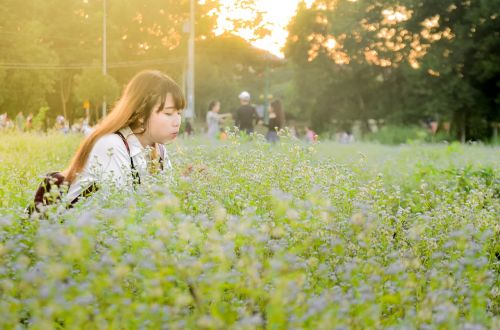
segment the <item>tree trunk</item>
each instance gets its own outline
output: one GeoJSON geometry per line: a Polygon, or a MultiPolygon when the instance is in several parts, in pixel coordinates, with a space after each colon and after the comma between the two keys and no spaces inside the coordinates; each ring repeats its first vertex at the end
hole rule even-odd
{"type": "Polygon", "coordinates": [[[65,96],[64,98],[63,83],[61,79],[60,84],[60,95],[62,108],[63,112],[63,117],[64,115],[65,120],[68,120],[67,116],[66,105],[65,96]]]}
{"type": "Polygon", "coordinates": [[[99,121],[99,105],[96,105],[94,108],[94,112],[95,118],[94,125],[96,125],[99,121]]]}
{"type": "Polygon", "coordinates": [[[466,141],[466,113],[464,110],[461,115],[460,122],[460,140],[463,145],[466,141]]]}
{"type": "Polygon", "coordinates": [[[67,77],[62,76],[60,80],[60,95],[61,103],[63,111],[63,116],[64,114],[65,119],[69,121],[67,110],[67,102],[68,102],[72,86],[72,80],[73,80],[72,76],[67,77]],[[67,78],[67,82],[66,79],[64,78],[67,78]]]}
{"type": "Polygon", "coordinates": [[[368,122],[366,116],[367,118],[366,108],[364,100],[361,94],[358,94],[359,108],[360,106],[361,112],[361,136],[362,134],[361,139],[369,130],[368,122]]]}

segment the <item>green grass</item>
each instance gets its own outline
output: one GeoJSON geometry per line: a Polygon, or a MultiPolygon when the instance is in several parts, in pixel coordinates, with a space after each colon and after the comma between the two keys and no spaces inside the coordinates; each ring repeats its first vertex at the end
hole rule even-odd
{"type": "Polygon", "coordinates": [[[224,143],[209,146],[203,139],[181,140],[168,147],[175,169],[173,182],[161,176],[143,184],[137,191],[100,191],[70,211],[53,205],[46,220],[26,220],[20,215],[43,173],[64,168],[80,139],[73,136],[0,135],[0,174],[2,207],[0,217],[0,328],[133,328],[274,329],[297,328],[407,329],[500,328],[499,275],[500,149],[478,146],[444,145],[391,147],[372,144],[340,145],[328,142],[312,146],[284,139],[281,145],[271,146],[261,140],[246,142],[233,138],[224,143]],[[184,172],[187,166],[194,168],[187,176],[184,172]]]}

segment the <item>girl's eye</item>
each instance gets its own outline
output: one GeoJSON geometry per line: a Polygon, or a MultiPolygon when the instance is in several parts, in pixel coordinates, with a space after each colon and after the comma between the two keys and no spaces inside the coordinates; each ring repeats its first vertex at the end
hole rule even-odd
{"type": "Polygon", "coordinates": [[[173,115],[176,111],[171,110],[173,109],[166,109],[162,111],[164,112],[163,113],[170,116],[171,115],[173,115]]]}
{"type": "Polygon", "coordinates": [[[164,112],[167,116],[171,116],[178,115],[180,116],[180,112],[178,111],[166,110],[168,111],[164,111],[164,112]]]}

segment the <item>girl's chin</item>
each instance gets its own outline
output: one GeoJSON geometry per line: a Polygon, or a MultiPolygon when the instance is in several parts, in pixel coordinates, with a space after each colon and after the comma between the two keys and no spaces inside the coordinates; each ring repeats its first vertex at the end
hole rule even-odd
{"type": "Polygon", "coordinates": [[[163,144],[169,144],[176,140],[177,136],[177,135],[175,136],[166,138],[162,143],[163,144]]]}

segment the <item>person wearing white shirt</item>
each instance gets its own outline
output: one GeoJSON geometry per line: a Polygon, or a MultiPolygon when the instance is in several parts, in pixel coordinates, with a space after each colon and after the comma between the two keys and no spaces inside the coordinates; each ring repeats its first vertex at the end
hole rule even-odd
{"type": "Polygon", "coordinates": [[[131,186],[160,169],[167,170],[171,169],[171,164],[165,149],[164,144],[171,142],[178,136],[181,120],[181,112],[185,105],[185,99],[179,86],[168,76],[158,71],[147,70],[139,73],[128,83],[120,99],[110,113],[103,120],[83,141],[66,170],[62,172],[69,185],[69,189],[65,198],[68,203],[73,204],[93,191],[106,185],[131,186]]]}

